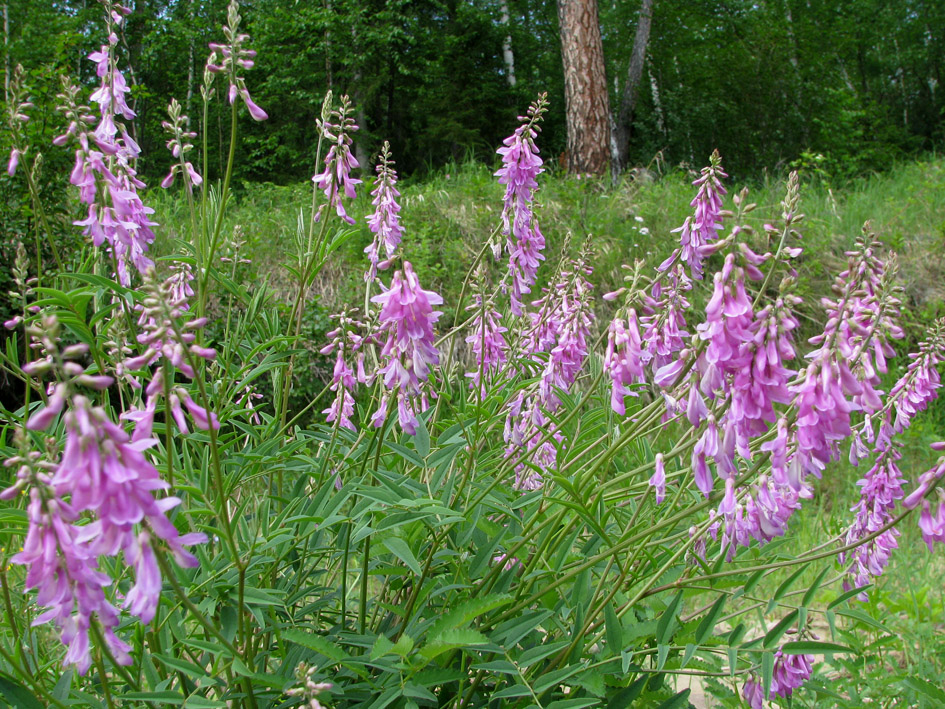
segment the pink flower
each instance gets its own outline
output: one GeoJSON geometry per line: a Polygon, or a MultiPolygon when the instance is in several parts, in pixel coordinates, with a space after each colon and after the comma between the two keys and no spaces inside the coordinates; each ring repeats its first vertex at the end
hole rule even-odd
{"type": "Polygon", "coordinates": [[[638,329],[636,311],[628,308],[626,322],[618,317],[613,320],[609,330],[607,348],[604,361],[604,370],[610,375],[612,382],[611,408],[620,416],[626,413],[625,396],[637,396],[637,393],[628,388],[632,384],[645,384],[643,352],[641,336],[638,329]]]}
{"type": "Polygon", "coordinates": [[[702,263],[704,256],[704,247],[717,239],[722,225],[722,197],[727,191],[722,187],[720,179],[728,176],[721,168],[721,161],[718,151],[714,151],[710,158],[710,165],[702,169],[702,176],[692,183],[699,186],[698,193],[690,204],[695,210],[693,217],[687,217],[683,225],[674,231],[681,232],[681,247],[679,254],[680,259],[689,265],[692,279],[702,279],[702,263]]]}
{"type": "Polygon", "coordinates": [[[660,504],[665,497],[666,483],[665,467],[662,453],[657,453],[655,459],[654,472],[648,481],[649,485],[655,489],[655,496],[656,504],[660,504]]]}
{"type": "Polygon", "coordinates": [[[496,310],[490,301],[483,305],[481,295],[476,294],[474,303],[466,309],[476,313],[471,329],[472,333],[464,339],[471,347],[475,356],[476,368],[465,375],[471,379],[470,388],[479,387],[481,395],[485,397],[487,390],[484,378],[493,375],[499,367],[507,361],[508,345],[503,335],[508,330],[501,325],[501,314],[496,310]]]}
{"type": "Polygon", "coordinates": [[[380,160],[376,168],[378,177],[375,189],[371,193],[374,198],[372,203],[375,207],[375,212],[365,220],[376,238],[364,250],[371,264],[370,268],[365,274],[365,281],[371,281],[375,276],[381,260],[380,254],[382,246],[386,262],[391,259],[402,239],[403,231],[399,219],[400,206],[395,199],[401,195],[396,188],[397,172],[392,168],[393,162],[390,158],[389,142],[385,141],[383,145],[380,160]]]}
{"type": "Polygon", "coordinates": [[[340,108],[331,112],[338,123],[332,123],[319,121],[319,127],[325,139],[329,141],[330,147],[324,161],[325,167],[324,171],[313,176],[312,180],[320,190],[324,192],[329,207],[333,207],[340,218],[350,224],[354,224],[355,220],[347,214],[341,199],[342,194],[349,199],[354,199],[356,195],[355,187],[362,180],[351,177],[351,171],[360,165],[351,151],[351,133],[359,129],[349,115],[351,108],[350,102],[347,96],[342,96],[340,108]]]}
{"type": "Polygon", "coordinates": [[[228,102],[232,105],[238,96],[242,99],[253,119],[257,121],[267,120],[268,116],[251,98],[244,79],[241,75],[241,69],[247,70],[253,68],[256,50],[247,49],[245,45],[249,39],[249,35],[239,32],[239,26],[242,19],[238,13],[238,4],[231,1],[228,7],[227,22],[223,27],[223,32],[226,39],[226,43],[210,43],[211,54],[207,64],[207,73],[212,74],[221,73],[226,74],[229,83],[227,93],[228,102]],[[218,51],[223,60],[218,63],[218,51]]]}
{"type": "Polygon", "coordinates": [[[511,307],[514,314],[521,315],[524,296],[531,292],[531,286],[535,283],[538,266],[544,257],[545,240],[534,217],[532,204],[533,194],[537,186],[537,177],[543,170],[543,162],[535,142],[539,129],[537,125],[546,109],[545,95],[543,94],[530,106],[526,116],[518,117],[522,123],[497,151],[502,157],[503,166],[494,174],[506,188],[502,215],[503,225],[502,233],[506,238],[506,247],[509,254],[509,267],[512,277],[511,307]]]}
{"type": "MultiPolygon", "coordinates": [[[[417,423],[416,414],[421,393],[421,383],[428,379],[431,367],[439,363],[439,355],[434,340],[434,325],[442,313],[433,309],[434,305],[442,304],[442,298],[434,292],[422,289],[410,262],[404,262],[403,271],[396,271],[389,289],[370,300],[380,305],[378,338],[387,336],[381,352],[382,364],[378,371],[389,393],[396,397],[401,428],[409,434],[415,434],[417,423]]],[[[386,417],[387,400],[386,396],[373,416],[374,426],[379,427],[386,417]]]]}

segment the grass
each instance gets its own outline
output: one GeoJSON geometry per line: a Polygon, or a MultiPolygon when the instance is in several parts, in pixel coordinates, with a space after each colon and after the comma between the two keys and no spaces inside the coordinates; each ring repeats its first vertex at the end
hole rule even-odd
{"type": "MultiPolygon", "coordinates": [[[[902,164],[884,173],[863,177],[837,189],[816,175],[807,180],[802,172],[801,206],[806,218],[800,229],[806,252],[799,264],[801,287],[809,293],[824,293],[866,220],[880,240],[899,253],[902,281],[916,329],[929,316],[941,313],[945,286],[945,261],[927,258],[945,248],[945,158],[902,164]]],[[[568,237],[572,250],[590,238],[597,253],[594,278],[602,294],[621,285],[621,265],[641,258],[654,266],[669,254],[677,241],[673,232],[691,211],[695,173],[677,170],[661,175],[643,170],[611,187],[610,180],[581,179],[552,172],[543,176],[537,196],[539,222],[548,242],[548,263],[555,263],[568,237]]],[[[412,261],[425,287],[440,291],[449,308],[457,299],[467,269],[486,238],[500,222],[503,188],[497,184],[490,168],[478,163],[448,166],[423,182],[401,183],[405,258],[412,261]]],[[[238,226],[247,242],[246,253],[254,262],[253,277],[267,276],[279,296],[287,298],[292,289],[280,264],[293,260],[300,209],[307,218],[311,192],[308,184],[281,187],[265,184],[242,184],[223,227],[225,236],[238,226]]],[[[362,289],[363,251],[373,236],[360,218],[349,242],[315,285],[312,294],[329,311],[356,300],[362,289]]],[[[759,205],[746,222],[756,230],[756,246],[763,223],[778,220],[787,176],[767,177],[750,186],[748,200],[759,205]]],[[[179,194],[151,190],[147,199],[155,208],[163,243],[187,234],[186,207],[179,194]]],[[[368,185],[347,211],[358,218],[372,212],[368,185]]],[[[815,302],[808,315],[816,321],[818,309],[815,302]]],[[[729,185],[730,196],[742,185],[729,185]]]]}

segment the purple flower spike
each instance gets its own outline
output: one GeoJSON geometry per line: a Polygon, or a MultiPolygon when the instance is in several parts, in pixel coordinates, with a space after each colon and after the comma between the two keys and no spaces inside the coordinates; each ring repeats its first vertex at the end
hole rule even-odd
{"type": "Polygon", "coordinates": [[[503,165],[495,174],[506,188],[502,215],[503,223],[502,233],[506,238],[506,247],[509,254],[509,267],[512,277],[511,308],[516,315],[522,314],[523,299],[535,282],[539,264],[544,258],[545,240],[534,217],[532,203],[534,191],[537,187],[537,175],[544,171],[535,141],[539,130],[538,124],[547,106],[546,95],[542,94],[537,101],[530,106],[526,116],[518,117],[522,123],[511,136],[503,141],[504,146],[497,151],[502,157],[503,165]]]}
{"type": "Polygon", "coordinates": [[[400,206],[395,199],[401,195],[396,188],[397,174],[392,165],[394,164],[390,157],[389,143],[385,140],[376,170],[378,177],[375,189],[371,193],[374,198],[372,202],[376,210],[366,221],[375,238],[369,246],[364,249],[371,264],[369,269],[365,274],[365,281],[372,281],[376,275],[381,259],[381,250],[383,246],[384,260],[389,262],[401,242],[403,231],[399,219],[400,206]]]}
{"type": "Polygon", "coordinates": [[[608,342],[604,362],[604,369],[611,377],[612,385],[611,408],[620,416],[626,414],[625,396],[637,397],[637,393],[628,388],[632,384],[645,384],[643,350],[635,310],[629,308],[626,321],[618,317],[612,321],[608,335],[608,342]]]}
{"type": "Polygon", "coordinates": [[[464,339],[471,347],[475,355],[476,369],[465,374],[471,379],[470,388],[478,387],[482,398],[487,394],[486,379],[490,378],[507,360],[508,345],[503,335],[508,330],[501,325],[501,315],[490,301],[483,304],[481,295],[476,294],[474,303],[466,309],[476,313],[471,329],[472,333],[464,339]]]}
{"type": "Polygon", "coordinates": [[[328,423],[335,423],[350,430],[355,430],[355,426],[351,419],[354,413],[354,400],[352,394],[357,388],[358,383],[367,383],[368,379],[363,372],[363,345],[373,339],[363,337],[356,331],[364,329],[365,324],[350,316],[346,310],[339,314],[330,316],[338,321],[338,326],[329,333],[330,343],[319,351],[326,355],[336,352],[336,357],[330,390],[335,392],[335,398],[331,405],[322,411],[328,423]],[[358,354],[358,367],[360,373],[357,377],[351,366],[351,357],[358,354]]]}
{"type": "Polygon", "coordinates": [[[229,82],[227,93],[228,101],[232,105],[238,96],[242,99],[253,119],[257,121],[264,121],[269,115],[252,100],[244,79],[240,74],[241,69],[253,68],[256,51],[244,47],[250,36],[239,32],[239,26],[242,19],[238,12],[238,3],[233,0],[228,4],[227,23],[223,28],[226,43],[210,43],[211,54],[207,64],[208,74],[225,73],[229,82]],[[217,52],[223,60],[218,63],[217,52]]]}
{"type": "Polygon", "coordinates": [[[655,496],[656,504],[661,504],[665,497],[666,487],[665,465],[662,453],[657,453],[655,459],[654,473],[649,480],[649,485],[655,489],[655,496]]]}
{"type": "MultiPolygon", "coordinates": [[[[354,224],[355,220],[347,214],[342,202],[342,194],[349,199],[354,199],[356,195],[355,186],[361,184],[362,180],[351,177],[351,170],[361,167],[351,151],[352,139],[350,134],[359,129],[350,116],[351,106],[348,96],[342,96],[339,109],[331,109],[331,115],[338,122],[334,123],[319,119],[319,128],[324,138],[331,144],[324,161],[325,170],[313,176],[312,180],[318,188],[323,191],[329,207],[334,208],[338,217],[350,224],[354,224]]],[[[321,209],[316,218],[321,219],[321,209]]]]}
{"type": "Polygon", "coordinates": [[[396,271],[389,289],[371,299],[380,305],[378,338],[386,337],[381,353],[381,365],[378,371],[388,391],[372,418],[375,427],[379,427],[385,419],[390,394],[394,396],[397,403],[399,423],[403,431],[412,435],[416,432],[418,408],[423,406],[421,383],[428,380],[431,367],[439,363],[439,354],[434,341],[434,325],[442,313],[432,307],[443,303],[442,298],[434,292],[422,289],[410,262],[404,262],[403,271],[396,271]]]}
{"type": "Polygon", "coordinates": [[[520,392],[508,407],[504,435],[507,457],[521,457],[524,450],[526,454],[516,467],[515,490],[533,490],[543,485],[542,471],[553,468],[557,462],[558,450],[565,440],[559,431],[555,431],[551,440],[543,441],[550,421],[546,414],[555,412],[561,405],[557,390],[568,392],[585,362],[593,310],[590,300],[591,286],[585,278],[591,271],[587,264],[589,253],[585,247],[581,255],[560,272],[555,282],[546,292],[542,299],[534,302],[535,312],[529,313],[530,327],[524,334],[520,352],[520,358],[532,361],[541,372],[537,388],[520,392]]]}
{"type": "MultiPolygon", "coordinates": [[[[776,697],[787,698],[808,680],[812,672],[812,664],[815,659],[812,655],[786,655],[779,649],[775,655],[774,666],[768,700],[772,700],[776,697]]],[[[743,688],[743,695],[746,701],[752,709],[763,709],[765,700],[762,681],[753,673],[743,688]]]]}
{"type": "Polygon", "coordinates": [[[695,210],[694,215],[686,218],[684,225],[673,231],[681,233],[681,248],[679,254],[680,259],[689,266],[692,278],[698,280],[702,278],[704,253],[703,248],[717,239],[722,225],[722,197],[726,192],[719,179],[728,176],[722,169],[720,156],[717,150],[710,156],[710,165],[702,169],[702,176],[692,183],[699,186],[698,193],[690,204],[695,210]]]}

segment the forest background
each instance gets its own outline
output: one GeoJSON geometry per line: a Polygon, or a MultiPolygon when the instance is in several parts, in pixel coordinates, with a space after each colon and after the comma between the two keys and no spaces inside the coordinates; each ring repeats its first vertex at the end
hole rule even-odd
{"type": "MultiPolygon", "coordinates": [[[[942,146],[945,103],[945,4],[931,0],[700,0],[603,0],[597,7],[609,100],[616,127],[629,130],[628,165],[648,165],[657,154],[667,164],[700,167],[714,148],[719,150],[732,177],[758,177],[765,170],[783,170],[803,157],[838,179],[887,168],[895,161],[942,146]],[[644,15],[650,21],[647,36],[637,36],[644,15]],[[632,110],[620,112],[629,97],[632,110]]],[[[547,91],[552,108],[545,120],[541,147],[546,159],[566,158],[565,88],[557,4],[550,0],[251,0],[241,5],[245,28],[264,62],[254,77],[254,97],[269,110],[271,120],[255,125],[246,116],[237,180],[286,184],[311,176],[317,140],[315,120],[326,90],[350,95],[357,109],[357,155],[364,165],[388,139],[402,176],[421,176],[447,163],[472,157],[489,160],[518,113],[540,92],[547,91]]],[[[154,185],[171,164],[161,126],[170,97],[177,96],[187,115],[195,115],[206,47],[226,6],[224,0],[136,0],[121,42],[130,67],[135,136],[146,158],[138,170],[154,185]]],[[[30,130],[51,130],[59,74],[67,70],[92,82],[95,67],[83,58],[97,47],[98,2],[4,0],[4,67],[24,64],[40,111],[30,130]]],[[[211,164],[221,164],[227,117],[223,105],[215,106],[209,121],[211,164]]],[[[586,0],[565,5],[595,8],[586,0]]]]}

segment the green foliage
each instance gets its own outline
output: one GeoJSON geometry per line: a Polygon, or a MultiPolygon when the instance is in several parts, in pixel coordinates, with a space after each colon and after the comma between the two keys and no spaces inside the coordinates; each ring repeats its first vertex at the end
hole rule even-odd
{"type": "MultiPolygon", "coordinates": [[[[196,265],[192,309],[174,318],[207,317],[200,342],[217,350],[212,361],[197,363],[192,381],[169,366],[167,384],[182,387],[220,416],[220,429],[179,431],[165,408],[156,418],[148,454],[183,502],[170,516],[180,532],[204,531],[196,568],[178,568],[160,545],[162,599],[154,622],[142,627],[129,618],[117,631],[132,645],[131,666],[120,666],[92,632],[95,667],[85,677],[60,668],[64,652],[56,632],[36,621],[34,597],[10,593],[24,584],[24,569],[8,560],[29,526],[24,496],[1,509],[0,696],[11,705],[277,707],[298,705],[307,683],[330,683],[319,698],[334,707],[563,707],[688,706],[694,690],[682,681],[695,674],[724,707],[740,705],[739,688],[749,674],[770,687],[777,651],[815,655],[815,678],[785,703],[860,706],[868,699],[893,698],[935,707],[945,667],[935,624],[943,613],[939,562],[926,559],[922,576],[892,572],[878,582],[865,606],[841,589],[828,546],[848,523],[854,473],[840,465],[819,485],[820,498],[795,520],[786,538],[740,548],[731,560],[707,532],[723,491],[704,496],[695,488],[687,459],[699,433],[679,421],[664,422],[665,403],[654,389],[630,401],[626,418],[613,415],[598,354],[537,433],[557,454],[541,489],[524,492],[512,486],[517,466],[534,466],[523,447],[506,446],[501,436],[510,403],[538,384],[531,371],[514,369],[483,393],[471,390],[463,376],[462,332],[448,327],[464,313],[463,286],[484,241],[500,221],[501,190],[484,164],[456,160],[472,153],[495,115],[476,103],[501,96],[501,67],[480,47],[501,40],[486,4],[284,6],[260,1],[248,15],[271,54],[286,23],[299,18],[302,29],[285,33],[288,71],[299,71],[313,55],[291,53],[310,34],[320,35],[337,81],[353,79],[394,46],[392,77],[417,73],[403,91],[425,108],[402,141],[438,136],[429,164],[453,158],[427,182],[403,186],[404,255],[447,300],[441,324],[447,336],[435,403],[422,413],[414,436],[392,424],[370,425],[383,383],[374,380],[355,407],[356,431],[323,421],[329,363],[320,352],[333,310],[367,300],[360,255],[370,235],[360,218],[370,210],[366,189],[348,209],[360,219],[354,228],[334,221],[312,188],[207,180],[192,202],[178,193],[145,195],[163,229],[153,252],[163,272],[173,261],[196,265]],[[670,494],[657,506],[648,489],[656,451],[665,452],[670,494]],[[449,86],[451,76],[464,72],[490,76],[475,86],[449,86]],[[442,29],[448,60],[439,61],[426,37],[442,29]],[[252,390],[263,394],[263,404],[250,408],[252,390]]],[[[639,258],[658,264],[676,244],[671,234],[689,210],[692,173],[680,168],[661,175],[643,170],[611,187],[599,181],[547,175],[538,215],[549,242],[547,271],[586,243],[593,245],[600,293],[622,284],[622,263],[639,258]]],[[[909,249],[909,233],[942,238],[942,161],[903,166],[835,192],[833,165],[802,153],[810,243],[797,275],[808,302],[829,291],[830,275],[869,205],[877,230],[909,249]],[[918,188],[926,195],[917,209],[906,201],[918,188]]],[[[30,302],[57,317],[69,341],[89,345],[88,366],[117,374],[114,355],[123,345],[139,354],[132,313],[147,294],[111,281],[103,254],[70,250],[62,273],[38,265],[30,302]]],[[[58,419],[47,432],[24,430],[23,423],[46,390],[21,359],[23,330],[13,333],[2,355],[3,369],[25,382],[28,395],[0,408],[0,451],[5,459],[29,449],[52,466],[65,429],[58,419]]],[[[289,115],[272,139],[238,121],[208,160],[248,149],[246,174],[296,179],[295,157],[312,145],[288,140],[289,115]]],[[[129,28],[131,52],[160,64],[162,47],[197,41],[214,3],[162,4],[175,24],[190,21],[192,34],[162,38],[158,22],[129,28]]],[[[142,404],[142,392],[120,376],[110,389],[90,393],[112,418],[142,404]]],[[[746,220],[759,242],[783,192],[784,184],[773,179],[757,186],[759,209],[746,220]]],[[[136,579],[127,557],[103,559],[111,599],[127,597],[136,579]]],[[[905,439],[910,452],[931,437],[943,413],[937,409],[905,439]]],[[[314,82],[301,81],[289,114],[317,107],[314,82]]],[[[902,568],[918,567],[917,531],[904,532],[902,568]]],[[[149,109],[161,94],[137,89],[144,129],[158,120],[149,109]]],[[[260,93],[273,101],[291,84],[274,72],[260,93]]],[[[903,262],[921,281],[933,266],[918,257],[903,262]]],[[[738,474],[764,474],[765,457],[754,440],[755,466],[738,474]]],[[[734,19],[752,28],[753,8],[737,6],[734,19]]],[[[369,83],[362,93],[367,112],[382,91],[369,83]]],[[[809,309],[804,330],[818,333],[819,310],[809,309]]],[[[720,117],[735,119],[738,105],[719,101],[720,117]]],[[[548,5],[529,19],[548,32],[548,5]]],[[[208,107],[202,130],[211,132],[219,115],[208,107]]],[[[692,296],[697,305],[707,297],[704,283],[692,296]]],[[[927,461],[915,455],[909,477],[927,461]]],[[[925,312],[941,307],[929,295],[925,312]]]]}

